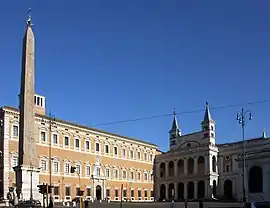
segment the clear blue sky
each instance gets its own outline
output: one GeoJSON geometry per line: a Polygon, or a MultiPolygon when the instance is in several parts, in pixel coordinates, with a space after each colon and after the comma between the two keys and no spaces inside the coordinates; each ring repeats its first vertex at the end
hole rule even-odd
{"type": "MultiPolygon", "coordinates": [[[[0,35],[0,60],[1,80],[0,85],[1,105],[18,106],[17,94],[18,96],[21,68],[21,47],[28,7],[32,7],[32,17],[36,42],[36,92],[47,97],[47,106],[56,117],[82,124],[90,125],[171,113],[175,107],[177,112],[203,109],[207,99],[212,107],[270,99],[269,91],[270,63],[270,2],[266,0],[258,1],[241,0],[235,1],[168,1],[144,0],[128,1],[124,0],[78,1],[59,0],[55,1],[0,1],[1,30],[0,35]]],[[[165,151],[168,147],[168,133],[172,120],[171,116],[97,127],[108,131],[156,143],[165,151]]],[[[240,126],[235,119],[236,113],[242,106],[211,111],[216,123],[217,143],[237,141],[241,138],[240,126]]],[[[270,131],[269,116],[270,103],[253,105],[242,105],[253,112],[253,120],[249,122],[246,131],[248,137],[260,136],[264,127],[270,131]]],[[[184,134],[199,130],[204,111],[195,113],[178,115],[178,121],[184,134]]]]}

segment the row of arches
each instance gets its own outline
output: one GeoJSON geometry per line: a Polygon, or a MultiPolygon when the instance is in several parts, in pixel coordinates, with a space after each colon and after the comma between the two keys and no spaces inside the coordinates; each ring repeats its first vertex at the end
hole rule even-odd
{"type": "MultiPolygon", "coordinates": [[[[190,199],[200,199],[205,198],[206,194],[206,185],[205,181],[201,180],[196,184],[192,181],[191,181],[186,184],[182,182],[176,183],[178,184],[172,183],[168,184],[166,189],[166,184],[161,184],[159,188],[159,199],[162,200],[167,200],[165,199],[173,200],[171,199],[180,200],[184,200],[185,198],[190,199]],[[198,190],[197,191],[196,195],[194,190],[198,190]],[[197,186],[196,189],[195,189],[195,185],[197,186]],[[186,191],[188,193],[185,193],[185,189],[186,191]]],[[[255,166],[251,167],[248,174],[248,189],[249,193],[262,193],[263,191],[263,169],[259,166],[255,166]]],[[[228,179],[224,181],[223,186],[223,193],[224,197],[228,199],[232,199],[233,197],[233,183],[231,179],[228,179]]],[[[213,179],[212,192],[214,198],[217,194],[217,181],[213,179]]]]}
{"type": "MultiPolygon", "coordinates": [[[[170,161],[168,164],[168,168],[166,168],[166,166],[165,162],[162,162],[159,167],[160,172],[159,176],[162,178],[166,176],[168,170],[168,176],[170,177],[175,176],[175,168],[177,168],[177,175],[183,175],[185,172],[185,161],[182,159],[178,159],[176,166],[174,161],[170,161]]],[[[205,173],[205,157],[203,156],[199,156],[196,162],[197,164],[197,170],[200,170],[200,173],[205,173]]],[[[188,158],[187,163],[187,174],[194,174],[195,172],[195,162],[194,158],[188,158]]],[[[212,156],[212,171],[215,172],[216,172],[217,163],[216,156],[212,156]]]]}
{"type": "MultiPolygon", "coordinates": [[[[181,182],[177,184],[177,188],[173,183],[168,184],[168,190],[166,188],[165,184],[161,184],[160,187],[160,200],[164,200],[168,199],[170,200],[174,199],[179,200],[184,200],[185,198],[185,184],[181,182]],[[165,191],[169,191],[167,193],[167,196],[165,191]],[[177,189],[177,193],[175,190],[177,189]]],[[[202,199],[206,197],[206,186],[205,181],[202,180],[197,182],[197,192],[195,196],[195,186],[194,182],[191,181],[187,183],[187,189],[186,198],[190,200],[195,199],[202,199]]],[[[233,188],[232,181],[228,179],[224,183],[224,196],[230,200],[233,196],[233,188]]],[[[216,182],[214,179],[212,190],[213,196],[216,196],[216,182]]]]}

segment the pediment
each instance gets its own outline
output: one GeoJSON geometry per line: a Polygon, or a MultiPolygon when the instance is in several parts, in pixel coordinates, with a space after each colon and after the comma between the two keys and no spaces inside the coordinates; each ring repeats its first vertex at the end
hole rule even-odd
{"type": "Polygon", "coordinates": [[[177,149],[185,149],[188,148],[186,149],[198,147],[200,144],[198,141],[192,140],[190,141],[186,141],[181,144],[177,149]]]}

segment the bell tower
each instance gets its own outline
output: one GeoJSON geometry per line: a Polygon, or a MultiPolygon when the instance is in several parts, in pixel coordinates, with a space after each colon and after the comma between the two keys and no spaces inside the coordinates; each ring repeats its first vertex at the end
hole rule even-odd
{"type": "Polygon", "coordinates": [[[178,139],[181,135],[181,130],[179,129],[177,120],[176,116],[176,112],[174,110],[173,115],[173,121],[171,129],[169,132],[170,148],[170,149],[174,149],[177,145],[177,137],[178,139]]]}
{"type": "Polygon", "coordinates": [[[205,112],[204,119],[201,123],[201,125],[203,133],[203,139],[208,139],[209,141],[209,143],[211,143],[215,144],[215,121],[212,119],[210,111],[208,102],[206,102],[205,112]]]}

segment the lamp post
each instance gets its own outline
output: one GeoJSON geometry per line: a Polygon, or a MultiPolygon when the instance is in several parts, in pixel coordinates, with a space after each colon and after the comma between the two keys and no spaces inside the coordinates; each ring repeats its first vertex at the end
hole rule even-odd
{"type": "Polygon", "coordinates": [[[236,119],[239,123],[241,126],[242,130],[242,134],[243,150],[243,159],[242,174],[242,178],[243,200],[243,205],[245,208],[246,200],[246,188],[245,183],[246,179],[246,154],[245,137],[245,132],[246,118],[247,114],[249,116],[249,120],[252,120],[252,116],[250,111],[246,111],[242,108],[240,112],[237,113],[237,117],[236,119]]]}
{"type": "MultiPolygon", "coordinates": [[[[52,125],[56,124],[55,123],[55,118],[52,119],[52,116],[50,112],[49,115],[50,121],[49,126],[50,124],[49,129],[49,183],[51,187],[52,185],[52,125]]],[[[50,193],[50,200],[52,200],[52,193],[50,193]]]]}

